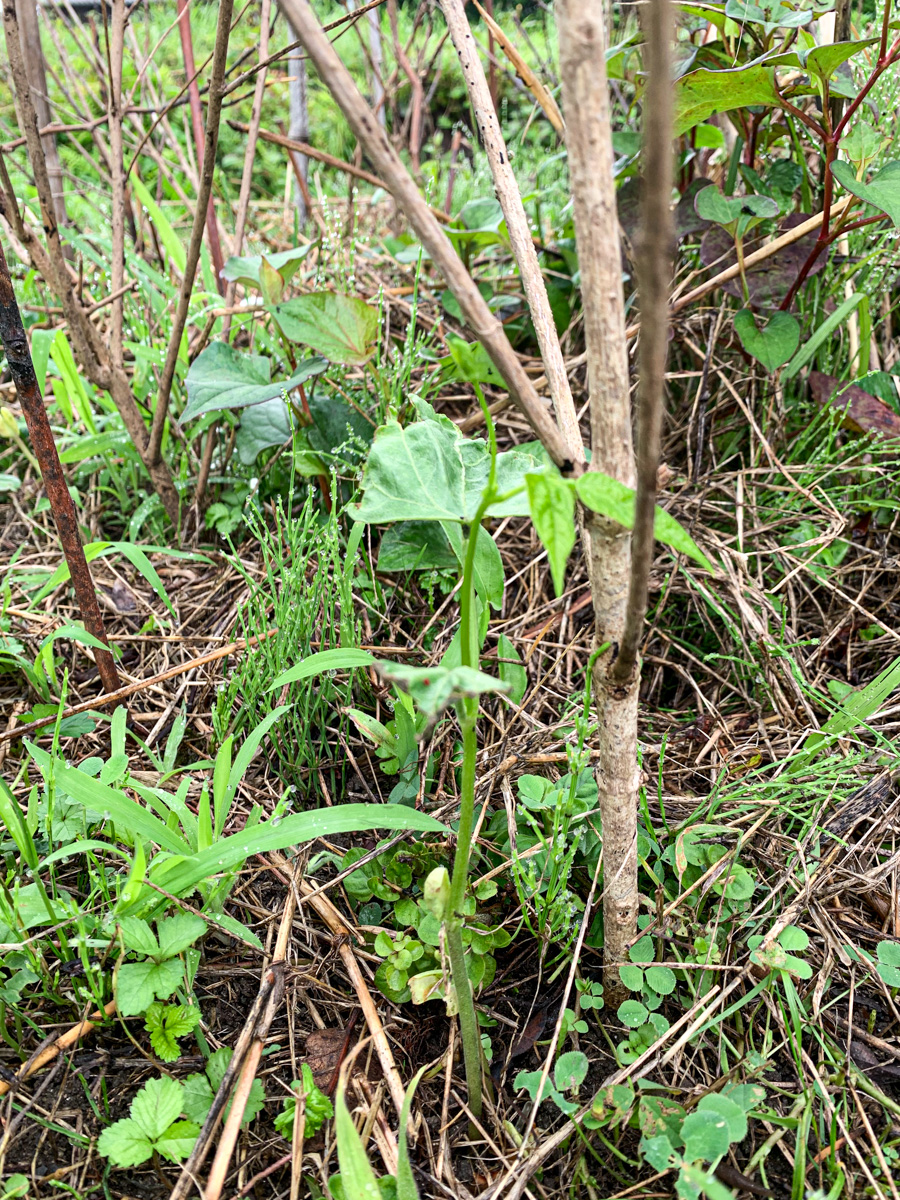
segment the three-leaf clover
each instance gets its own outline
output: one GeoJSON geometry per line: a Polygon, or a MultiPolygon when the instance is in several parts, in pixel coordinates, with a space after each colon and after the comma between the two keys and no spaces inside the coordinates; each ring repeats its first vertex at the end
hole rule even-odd
{"type": "Polygon", "coordinates": [[[130,1116],[118,1121],[103,1131],[98,1142],[98,1151],[119,1167],[136,1166],[148,1160],[155,1151],[163,1157],[174,1162],[180,1162],[190,1154],[199,1132],[199,1125],[189,1120],[178,1120],[184,1109],[184,1088],[179,1082],[167,1077],[150,1080],[137,1094],[130,1107],[130,1116]]]}

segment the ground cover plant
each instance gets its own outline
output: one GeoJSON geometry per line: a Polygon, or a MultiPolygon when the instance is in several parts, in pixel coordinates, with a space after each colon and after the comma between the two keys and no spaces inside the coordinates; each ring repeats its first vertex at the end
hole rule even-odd
{"type": "Polygon", "coordinates": [[[103,0],[93,9],[15,0],[5,7],[0,163],[0,1184],[3,1196],[258,1197],[783,1196],[897,1196],[900,928],[897,910],[897,515],[900,372],[896,325],[900,168],[895,152],[900,35],[891,4],[787,2],[465,5],[460,0],[170,5],[103,0]]]}

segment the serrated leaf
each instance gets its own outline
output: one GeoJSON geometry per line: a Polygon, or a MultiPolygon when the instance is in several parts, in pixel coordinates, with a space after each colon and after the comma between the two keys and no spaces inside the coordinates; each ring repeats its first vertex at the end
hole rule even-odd
{"type": "Polygon", "coordinates": [[[116,981],[116,996],[118,1012],[123,1016],[136,1015],[144,1012],[156,998],[166,999],[173,994],[183,977],[183,965],[179,959],[169,959],[157,964],[151,961],[125,964],[119,968],[116,981]]]}
{"type": "Polygon", "coordinates": [[[170,1077],[164,1076],[157,1079],[151,1079],[138,1093],[130,1107],[130,1115],[149,1139],[155,1142],[179,1116],[182,1110],[183,1090],[182,1085],[170,1077]]]}
{"type": "MultiPolygon", "coordinates": [[[[634,526],[635,496],[634,490],[614,479],[598,471],[588,471],[576,481],[575,486],[578,496],[587,507],[629,529],[634,526]]],[[[654,537],[678,552],[686,554],[706,569],[712,571],[713,566],[680,523],[658,505],[655,510],[654,537]]]]}
{"type": "Polygon", "coordinates": [[[116,1122],[102,1132],[98,1141],[97,1148],[100,1154],[111,1159],[114,1164],[120,1167],[129,1167],[139,1165],[149,1159],[153,1152],[153,1144],[136,1121],[129,1117],[116,1122]]]}
{"type": "Polygon", "coordinates": [[[311,358],[304,361],[287,381],[271,381],[271,360],[263,356],[244,353],[221,341],[216,341],[206,348],[192,363],[185,380],[188,402],[180,418],[185,423],[208,412],[237,409],[259,404],[290,393],[300,384],[324,371],[328,367],[324,358],[311,358]]]}
{"type": "Polygon", "coordinates": [[[546,469],[540,472],[526,473],[525,479],[531,518],[539,537],[547,552],[556,594],[560,597],[564,590],[565,568],[576,540],[575,519],[575,498],[572,485],[566,481],[554,470],[546,469]]]}
{"type": "Polygon", "coordinates": [[[181,1162],[188,1158],[194,1147],[200,1130],[199,1124],[186,1120],[176,1122],[155,1142],[155,1149],[165,1158],[173,1162],[181,1162]]]}
{"type": "Polygon", "coordinates": [[[674,991],[676,984],[676,978],[674,972],[670,968],[663,966],[648,966],[645,971],[646,982],[651,989],[660,995],[669,995],[674,991]]]}
{"type": "Polygon", "coordinates": [[[183,912],[161,920],[157,924],[161,957],[171,958],[182,953],[206,932],[206,922],[200,917],[192,913],[183,912]]]}
{"type": "Polygon", "coordinates": [[[645,1005],[634,999],[627,999],[617,1009],[617,1016],[627,1027],[635,1029],[646,1023],[649,1013],[645,1005]]]}
{"type": "Polygon", "coordinates": [[[844,188],[889,216],[895,227],[900,228],[900,160],[887,163],[867,182],[858,181],[851,164],[841,161],[835,161],[831,167],[832,174],[844,188]]]}
{"type": "Polygon", "coordinates": [[[749,308],[744,308],[734,315],[734,327],[746,352],[762,363],[771,374],[791,358],[799,345],[800,335],[800,323],[789,313],[777,311],[771,314],[767,320],[758,319],[749,308]]]}
{"type": "Polygon", "coordinates": [[[624,963],[619,966],[619,974],[621,982],[629,991],[640,992],[643,990],[644,982],[644,973],[643,969],[631,963],[624,963]]]}
{"type": "Polygon", "coordinates": [[[201,1124],[204,1122],[214,1099],[214,1092],[206,1075],[201,1073],[195,1073],[188,1076],[184,1082],[183,1089],[182,1111],[188,1118],[201,1124]]]}
{"type": "Polygon", "coordinates": [[[363,365],[375,351],[378,329],[378,311],[360,298],[331,292],[317,292],[296,297],[282,304],[271,306],[270,311],[289,340],[308,346],[332,362],[349,365],[363,365]]]}
{"type": "Polygon", "coordinates": [[[631,962],[640,964],[651,963],[655,957],[654,944],[652,938],[648,935],[644,935],[629,949],[629,957],[631,962]]]}
{"type": "Polygon", "coordinates": [[[160,952],[158,941],[147,921],[134,917],[123,917],[119,923],[124,944],[130,950],[152,957],[159,956],[160,952]]]}

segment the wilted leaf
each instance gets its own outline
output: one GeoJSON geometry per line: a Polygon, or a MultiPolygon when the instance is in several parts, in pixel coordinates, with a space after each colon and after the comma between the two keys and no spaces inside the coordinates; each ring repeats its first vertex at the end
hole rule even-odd
{"type": "Polygon", "coordinates": [[[877,432],[889,438],[900,438],[900,415],[881,399],[871,394],[855,384],[845,386],[837,378],[814,370],[809,377],[809,387],[814,400],[821,407],[830,404],[845,414],[843,424],[856,432],[867,433],[877,432]]]}
{"type": "MultiPolygon", "coordinates": [[[[817,240],[817,233],[813,231],[748,269],[745,274],[750,296],[750,305],[755,308],[778,308],[808,257],[817,240]]],[[[705,266],[714,266],[717,271],[733,266],[736,261],[733,239],[720,227],[712,227],[705,233],[701,242],[700,257],[705,266]]],[[[808,214],[793,213],[778,223],[776,237],[808,219],[808,214]]],[[[736,277],[721,285],[724,291],[740,300],[743,296],[740,277],[736,277]]],[[[762,245],[760,237],[746,237],[743,245],[745,257],[762,245]]],[[[829,253],[827,249],[817,259],[810,271],[809,276],[817,274],[825,267],[829,253]]]]}

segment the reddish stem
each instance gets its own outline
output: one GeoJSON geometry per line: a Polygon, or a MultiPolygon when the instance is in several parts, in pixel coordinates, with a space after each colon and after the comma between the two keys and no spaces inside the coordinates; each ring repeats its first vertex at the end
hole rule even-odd
{"type": "MultiPolygon", "coordinates": [[[[205,132],[193,48],[188,0],[177,0],[178,23],[186,74],[189,80],[188,89],[190,113],[197,159],[198,175],[202,172],[204,154],[205,132]]],[[[225,295],[226,283],[222,274],[224,263],[212,193],[209,198],[206,217],[207,233],[217,287],[221,295],[225,295]]]]}
{"type": "MultiPolygon", "coordinates": [[[[26,421],[33,449],[38,460],[44,485],[57,528],[85,628],[92,636],[106,645],[107,639],[96,593],[82,544],[75,507],[66,482],[39,386],[4,252],[0,245],[0,337],[26,421]]],[[[95,648],[95,662],[105,691],[116,692],[122,686],[110,650],[95,648]]]]}

